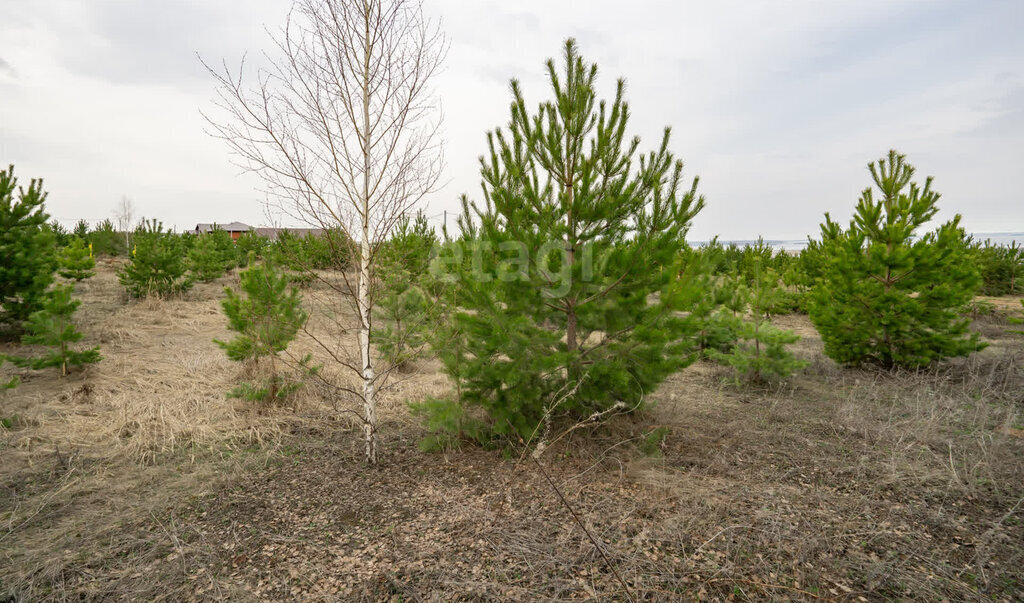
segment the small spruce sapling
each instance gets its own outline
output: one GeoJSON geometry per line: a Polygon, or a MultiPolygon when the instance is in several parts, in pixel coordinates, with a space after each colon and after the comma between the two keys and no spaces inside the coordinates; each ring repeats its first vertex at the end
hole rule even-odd
{"type": "Polygon", "coordinates": [[[94,270],[96,263],[92,253],[92,243],[87,245],[85,239],[75,236],[66,247],[62,248],[58,254],[58,274],[67,279],[71,279],[78,282],[96,275],[94,270]]]}
{"type": "Polygon", "coordinates": [[[37,369],[60,366],[62,376],[66,376],[70,367],[79,367],[87,364],[99,362],[101,358],[98,346],[85,350],[75,350],[71,346],[83,338],[83,334],[77,330],[73,320],[74,313],[82,302],[72,298],[73,286],[69,284],[56,286],[49,291],[43,305],[43,309],[33,313],[27,325],[27,333],[22,339],[22,343],[29,345],[42,345],[51,348],[50,353],[37,357],[11,357],[10,359],[15,365],[37,369]]]}
{"type": "Polygon", "coordinates": [[[708,352],[709,357],[732,367],[737,378],[758,382],[787,377],[806,366],[806,362],[795,357],[786,347],[800,339],[794,332],[777,328],[769,322],[768,317],[772,308],[778,305],[782,291],[777,273],[769,268],[763,268],[759,259],[751,264],[749,286],[744,288],[741,294],[749,310],[749,318],[741,322],[738,332],[739,341],[727,353],[713,349],[708,352]]]}
{"type": "MultiPolygon", "coordinates": [[[[289,275],[280,271],[270,262],[254,264],[240,274],[240,293],[229,287],[225,289],[226,299],[221,303],[229,322],[229,328],[238,334],[230,341],[213,340],[234,361],[251,361],[257,365],[262,357],[269,359],[269,378],[260,384],[243,383],[228,395],[254,401],[272,401],[284,399],[299,387],[299,383],[287,383],[277,370],[278,353],[284,351],[306,322],[307,314],[302,308],[299,291],[291,285],[289,275]]],[[[309,367],[310,355],[299,361],[300,368],[308,374],[316,373],[318,367],[309,367]]]]}

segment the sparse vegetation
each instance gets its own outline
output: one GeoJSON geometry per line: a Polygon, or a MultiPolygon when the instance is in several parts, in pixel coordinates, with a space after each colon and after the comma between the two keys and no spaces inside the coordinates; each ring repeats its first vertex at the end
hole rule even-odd
{"type": "MultiPolygon", "coordinates": [[[[179,234],[150,219],[131,232],[135,207],[123,196],[111,222],[49,220],[41,180],[18,188],[12,167],[0,173],[0,337],[0,436],[0,602],[109,600],[598,601],[1024,601],[1024,300],[1019,299],[1022,250],[967,238],[958,216],[926,233],[940,197],[895,150],[869,167],[875,185],[863,192],[847,229],[826,214],[820,236],[797,255],[768,240],[690,245],[688,227],[705,203],[671,149],[669,129],[646,155],[627,131],[631,115],[621,79],[611,101],[598,100],[596,66],[585,61],[570,38],[561,64],[547,61],[552,99],[531,107],[513,79],[510,124],[488,134],[479,202],[463,197],[457,231],[435,230],[416,206],[434,191],[444,170],[432,83],[448,45],[418,2],[298,0],[258,71],[213,70],[225,122],[209,122],[244,167],[261,175],[271,206],[316,228],[237,232],[204,226],[179,234]]],[[[0,59],[0,78],[22,77],[0,59]]]]}
{"type": "MultiPolygon", "coordinates": [[[[59,379],[2,366],[0,377],[23,376],[19,388],[0,394],[0,531],[2,592],[24,600],[60,599],[83,593],[100,598],[181,599],[230,594],[238,598],[284,598],[448,600],[469,594],[496,599],[624,598],[594,548],[539,473],[517,462],[522,449],[487,450],[474,442],[476,414],[428,414],[449,421],[433,434],[409,417],[406,401],[449,400],[450,384],[435,361],[418,362],[381,400],[384,471],[365,467],[357,421],[341,420],[315,382],[295,393],[289,406],[262,405],[259,414],[223,394],[237,385],[240,367],[210,340],[227,336],[220,285],[199,284],[185,296],[124,305],[114,267],[101,263],[76,314],[87,348],[103,342],[104,359],[95,369],[59,379]],[[417,445],[446,452],[426,455],[417,445]]],[[[806,316],[771,317],[773,325],[802,335],[792,351],[811,365],[779,388],[721,388],[723,369],[705,361],[674,374],[651,394],[647,411],[579,429],[551,446],[541,461],[640,600],[674,600],[703,592],[708,599],[762,600],[823,599],[1020,599],[1024,533],[1018,502],[1024,494],[1024,438],[1019,393],[1024,386],[1023,340],[1003,323],[984,316],[989,348],[918,372],[842,368],[829,359],[806,316]]],[[[287,350],[298,358],[316,349],[301,332],[287,350]]],[[[999,298],[1000,312],[1021,307],[1017,299],[999,298]]]]}

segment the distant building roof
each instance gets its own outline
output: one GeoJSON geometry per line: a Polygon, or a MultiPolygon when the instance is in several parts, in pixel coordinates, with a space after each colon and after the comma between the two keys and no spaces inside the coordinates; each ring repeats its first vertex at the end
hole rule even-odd
{"type": "Polygon", "coordinates": [[[230,232],[248,232],[253,230],[253,228],[243,223],[235,221],[226,224],[212,223],[198,223],[193,233],[200,234],[208,233],[216,228],[230,232]]]}
{"type": "Polygon", "coordinates": [[[253,229],[257,234],[266,237],[271,240],[276,240],[281,232],[286,232],[297,237],[304,237],[308,235],[322,236],[325,229],[315,228],[284,228],[262,227],[258,227],[253,229]]]}

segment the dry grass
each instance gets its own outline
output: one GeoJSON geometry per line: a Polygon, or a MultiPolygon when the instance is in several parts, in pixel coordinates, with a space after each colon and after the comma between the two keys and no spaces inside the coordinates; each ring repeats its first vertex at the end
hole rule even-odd
{"type": "MultiPolygon", "coordinates": [[[[396,382],[381,402],[386,458],[379,469],[362,465],[358,430],[343,412],[352,403],[326,384],[312,384],[287,408],[256,409],[225,399],[225,391],[254,372],[229,361],[211,340],[228,336],[219,307],[221,289],[236,277],[200,286],[180,299],[127,302],[109,265],[79,287],[84,344],[102,346],[103,362],[61,381],[44,372],[22,371],[23,385],[0,398],[0,417],[15,418],[13,429],[0,431],[0,590],[23,600],[124,599],[498,600],[622,599],[624,594],[593,545],[535,469],[471,447],[441,456],[416,451],[421,429],[408,415],[405,402],[444,393],[449,386],[435,361],[421,361],[396,382]]],[[[578,430],[545,452],[542,460],[588,529],[640,600],[710,599],[1021,599],[1024,592],[1024,380],[1024,341],[998,315],[978,318],[976,326],[993,344],[981,353],[928,371],[893,373],[840,369],[822,356],[820,341],[804,317],[779,317],[776,322],[805,336],[796,350],[812,364],[789,384],[760,390],[738,389],[714,365],[698,364],[672,377],[653,396],[649,412],[578,430]],[[649,440],[656,429],[668,434],[663,441],[649,440]]],[[[305,335],[295,343],[296,356],[316,348],[305,335]]],[[[324,371],[335,384],[350,378],[330,365],[324,371]]]]}

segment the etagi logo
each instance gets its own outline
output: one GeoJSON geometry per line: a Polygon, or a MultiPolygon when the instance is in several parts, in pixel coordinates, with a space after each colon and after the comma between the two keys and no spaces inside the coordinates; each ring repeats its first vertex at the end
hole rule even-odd
{"type": "Polygon", "coordinates": [[[594,277],[594,250],[592,245],[584,245],[574,249],[567,247],[565,242],[556,240],[533,246],[521,241],[503,241],[497,244],[487,241],[452,241],[435,246],[432,250],[430,270],[433,277],[446,282],[455,282],[461,279],[468,279],[475,283],[529,281],[539,280],[545,284],[541,290],[546,297],[562,298],[570,292],[575,272],[578,282],[591,282],[594,277]]]}

